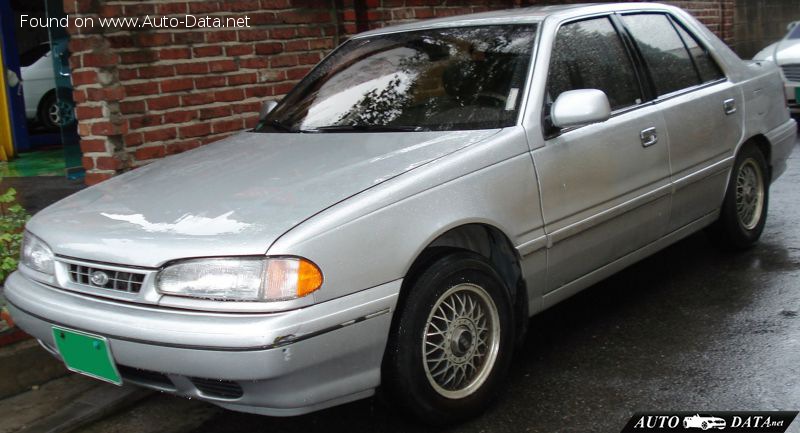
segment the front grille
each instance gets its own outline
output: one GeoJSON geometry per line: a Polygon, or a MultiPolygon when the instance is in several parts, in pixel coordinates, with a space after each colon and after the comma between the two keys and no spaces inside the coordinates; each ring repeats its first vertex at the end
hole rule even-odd
{"type": "Polygon", "coordinates": [[[782,67],[784,75],[787,80],[795,82],[800,82],[800,64],[791,64],[787,65],[783,65],[782,67]]]}
{"type": "Polygon", "coordinates": [[[112,290],[131,293],[138,293],[141,289],[145,276],[144,274],[132,272],[104,269],[74,264],[69,264],[69,273],[71,282],[87,286],[112,290]],[[102,273],[106,277],[101,277],[102,273]],[[93,276],[97,277],[93,281],[93,276]]]}
{"type": "Polygon", "coordinates": [[[117,368],[123,380],[142,385],[155,387],[168,390],[175,390],[175,387],[171,380],[165,375],[161,373],[145,370],[135,368],[122,365],[118,365],[117,368]]]}
{"type": "Polygon", "coordinates": [[[226,399],[235,399],[239,398],[243,395],[243,391],[240,385],[236,382],[211,379],[195,378],[190,378],[191,382],[206,396],[226,399]]]}

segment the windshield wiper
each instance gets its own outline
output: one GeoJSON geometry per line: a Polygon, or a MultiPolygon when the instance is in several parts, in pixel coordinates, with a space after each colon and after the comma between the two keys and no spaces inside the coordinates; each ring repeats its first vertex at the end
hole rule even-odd
{"type": "MultiPolygon", "coordinates": [[[[296,129],[292,128],[278,120],[273,119],[271,120],[266,121],[266,125],[269,126],[273,127],[275,129],[285,132],[300,132],[296,129]]],[[[262,128],[258,128],[259,130],[262,128]]]]}
{"type": "Polygon", "coordinates": [[[328,126],[324,126],[300,130],[300,132],[307,133],[343,132],[351,132],[355,131],[360,132],[413,132],[430,131],[429,128],[418,126],[405,126],[383,125],[330,125],[328,126]]]}

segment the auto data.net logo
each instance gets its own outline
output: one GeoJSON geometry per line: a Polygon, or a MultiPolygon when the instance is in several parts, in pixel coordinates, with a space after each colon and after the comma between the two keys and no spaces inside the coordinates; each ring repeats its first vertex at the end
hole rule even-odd
{"type": "Polygon", "coordinates": [[[726,412],[637,412],[631,419],[621,433],[676,432],[709,431],[768,433],[782,433],[786,431],[797,415],[798,411],[743,412],[726,412]]]}

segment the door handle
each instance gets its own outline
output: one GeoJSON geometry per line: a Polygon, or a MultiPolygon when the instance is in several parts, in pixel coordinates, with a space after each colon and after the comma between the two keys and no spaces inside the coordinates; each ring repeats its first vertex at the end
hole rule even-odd
{"type": "Polygon", "coordinates": [[[653,145],[658,142],[658,137],[656,127],[652,127],[641,131],[640,136],[643,147],[648,147],[653,145]]]}
{"type": "Polygon", "coordinates": [[[726,114],[727,115],[731,115],[737,112],[736,102],[735,99],[728,99],[723,102],[723,107],[726,114]]]}

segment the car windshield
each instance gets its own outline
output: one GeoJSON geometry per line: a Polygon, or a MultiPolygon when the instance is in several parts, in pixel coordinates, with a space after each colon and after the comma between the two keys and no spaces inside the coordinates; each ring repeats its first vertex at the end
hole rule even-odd
{"type": "Polygon", "coordinates": [[[799,23],[794,26],[790,32],[789,31],[788,39],[800,39],[800,23],[799,23]]]}
{"type": "Polygon", "coordinates": [[[517,120],[537,29],[535,24],[521,25],[496,25],[437,29],[377,35],[352,39],[336,50],[303,79],[255,129],[259,132],[318,132],[460,130],[501,128],[513,125],[517,120]]]}

